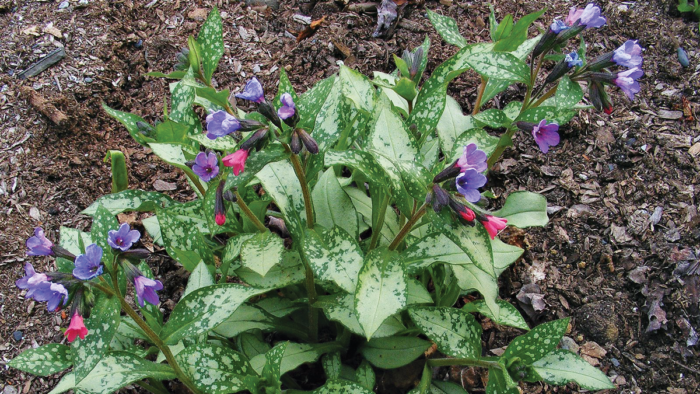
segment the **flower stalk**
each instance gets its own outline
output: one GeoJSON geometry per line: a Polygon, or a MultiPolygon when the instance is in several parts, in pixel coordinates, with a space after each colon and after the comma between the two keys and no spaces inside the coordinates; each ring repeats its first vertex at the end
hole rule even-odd
{"type": "Polygon", "coordinates": [[[402,228],[395,238],[389,246],[389,250],[395,250],[412,229],[417,222],[426,212],[427,203],[423,203],[402,228]]]}
{"type": "Polygon", "coordinates": [[[240,195],[237,190],[234,193],[236,198],[236,202],[242,211],[246,216],[256,227],[260,232],[266,232],[267,228],[264,225],[255,215],[250,209],[244,201],[240,195]]]}
{"type": "Polygon", "coordinates": [[[494,369],[502,370],[502,367],[495,361],[491,361],[485,360],[478,358],[438,358],[436,359],[428,359],[427,362],[430,367],[453,366],[473,366],[494,369]]]}

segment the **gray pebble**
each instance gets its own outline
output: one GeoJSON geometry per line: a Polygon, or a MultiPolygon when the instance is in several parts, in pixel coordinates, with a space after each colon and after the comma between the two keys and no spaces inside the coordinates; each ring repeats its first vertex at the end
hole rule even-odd
{"type": "Polygon", "coordinates": [[[84,78],[84,82],[87,83],[92,83],[93,81],[93,79],[89,77],[85,77],[87,78],[84,78]]]}
{"type": "Polygon", "coordinates": [[[14,386],[8,385],[4,387],[3,394],[18,394],[19,392],[14,386]]]}
{"type": "Polygon", "coordinates": [[[16,331],[14,332],[13,333],[13,337],[15,341],[19,341],[22,340],[23,336],[23,332],[21,331],[16,331]]]}
{"type": "Polygon", "coordinates": [[[69,7],[69,2],[66,0],[60,3],[58,8],[61,9],[65,9],[69,7]]]}

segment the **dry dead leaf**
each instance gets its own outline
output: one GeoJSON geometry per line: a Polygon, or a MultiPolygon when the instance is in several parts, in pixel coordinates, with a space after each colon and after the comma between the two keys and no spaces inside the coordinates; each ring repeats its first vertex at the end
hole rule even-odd
{"type": "Polygon", "coordinates": [[[35,25],[36,26],[31,26],[22,30],[22,33],[26,35],[40,36],[39,29],[39,27],[35,25]]]}
{"type": "Polygon", "coordinates": [[[317,20],[311,22],[309,26],[305,29],[298,33],[297,40],[297,42],[299,42],[310,37],[314,35],[323,22],[325,22],[326,16],[323,16],[323,17],[317,20]]]}

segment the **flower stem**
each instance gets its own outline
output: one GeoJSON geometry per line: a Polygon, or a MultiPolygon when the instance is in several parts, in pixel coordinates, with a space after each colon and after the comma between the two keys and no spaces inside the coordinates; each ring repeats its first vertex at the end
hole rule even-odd
{"type": "Polygon", "coordinates": [[[256,227],[260,232],[265,232],[268,230],[261,221],[257,218],[244,201],[240,195],[237,190],[234,193],[236,198],[236,202],[241,210],[256,227]]]}
{"type": "MultiPolygon", "coordinates": [[[[180,381],[191,390],[194,394],[201,394],[201,393],[190,379],[186,376],[177,363],[168,345],[165,344],[160,338],[125,300],[120,290],[115,268],[112,278],[112,286],[122,308],[136,323],[144,332],[151,341],[164,355],[167,361],[180,381]]],[[[100,280],[107,284],[106,280],[100,275],[100,280]]]]}
{"type": "MultiPolygon", "coordinates": [[[[490,170],[502,155],[506,147],[506,144],[502,144],[499,139],[499,143],[492,154],[489,157],[487,163],[487,168],[490,170]]],[[[513,136],[517,129],[514,125],[511,125],[506,131],[507,138],[512,139],[513,136]]],[[[503,136],[500,138],[503,139],[503,136]]]]}
{"type": "Polygon", "coordinates": [[[389,250],[395,250],[400,244],[413,227],[417,222],[426,212],[427,203],[423,203],[420,208],[416,211],[405,225],[401,229],[399,233],[392,242],[389,246],[389,250]]]}
{"type": "Polygon", "coordinates": [[[472,116],[478,114],[481,106],[483,97],[488,79],[482,76],[480,85],[478,89],[477,98],[472,112],[472,116]]]}
{"type": "Polygon", "coordinates": [[[372,230],[372,236],[370,242],[369,251],[375,248],[378,242],[381,231],[384,224],[386,212],[390,197],[390,193],[386,193],[385,197],[382,202],[380,207],[380,211],[378,213],[377,223],[372,230]]]}
{"type": "Polygon", "coordinates": [[[437,359],[428,359],[428,364],[430,367],[451,366],[455,365],[466,366],[474,366],[495,369],[501,370],[503,368],[495,361],[489,361],[477,358],[441,358],[437,359]]]}
{"type": "Polygon", "coordinates": [[[555,85],[533,104],[529,108],[534,108],[539,106],[540,105],[546,100],[555,94],[557,90],[558,86],[559,85],[555,85]]]}
{"type": "MultiPolygon", "coordinates": [[[[291,153],[290,160],[293,166],[301,187],[305,205],[305,209],[307,222],[307,226],[310,230],[314,228],[314,217],[312,201],[311,195],[309,190],[307,181],[305,175],[304,170],[297,154],[291,153]]],[[[288,145],[284,144],[285,148],[289,149],[288,145]]]]}
{"type": "Polygon", "coordinates": [[[197,177],[190,174],[186,171],[184,171],[189,180],[193,183],[198,190],[203,197],[206,193],[201,183],[197,177]]]}
{"type": "Polygon", "coordinates": [[[305,286],[306,288],[309,306],[308,313],[309,327],[309,334],[308,338],[310,342],[315,343],[318,339],[318,309],[313,306],[317,300],[317,295],[314,278],[314,274],[309,261],[303,249],[302,242],[295,242],[297,245],[297,249],[305,267],[305,286]]]}

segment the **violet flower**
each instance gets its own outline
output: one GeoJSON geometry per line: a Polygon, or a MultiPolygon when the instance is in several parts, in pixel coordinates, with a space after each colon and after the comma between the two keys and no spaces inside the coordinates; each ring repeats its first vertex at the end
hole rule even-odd
{"type": "Polygon", "coordinates": [[[628,40],[621,46],[614,51],[612,59],[615,63],[621,66],[630,68],[641,67],[643,60],[641,53],[643,48],[639,45],[637,40],[628,40]]]}
{"type": "Polygon", "coordinates": [[[206,118],[207,126],[207,137],[212,140],[229,134],[239,130],[241,127],[240,121],[225,111],[221,110],[209,114],[206,118]]]}
{"type": "Polygon", "coordinates": [[[578,67],[582,66],[583,64],[582,60],[579,57],[577,52],[571,52],[565,56],[565,61],[566,61],[569,68],[578,67]]]}
{"type": "Polygon", "coordinates": [[[163,285],[160,281],[151,279],[150,279],[142,275],[140,276],[136,276],[133,280],[136,291],[139,304],[142,307],[144,307],[144,300],[154,305],[158,305],[159,299],[156,290],[163,290],[163,285]]]}
{"type": "Polygon", "coordinates": [[[601,11],[599,7],[593,4],[588,4],[585,9],[577,9],[576,7],[572,7],[565,21],[566,25],[572,26],[578,22],[579,24],[584,26],[587,28],[597,28],[606,24],[606,18],[601,16],[601,11]]]}
{"type": "Polygon", "coordinates": [[[66,305],[68,301],[68,291],[63,285],[49,282],[42,282],[35,288],[34,299],[40,302],[48,301],[47,308],[50,311],[55,311],[63,300],[63,305],[66,305]]]}
{"type": "Polygon", "coordinates": [[[17,287],[21,289],[26,289],[27,291],[25,298],[29,299],[33,297],[37,289],[38,285],[49,280],[47,274],[39,273],[35,272],[32,264],[27,262],[24,268],[25,272],[25,276],[15,282],[17,287]]]}
{"type": "Polygon", "coordinates": [[[52,250],[53,243],[45,237],[44,230],[40,227],[36,227],[34,231],[34,236],[33,236],[26,240],[26,245],[29,250],[27,251],[27,255],[32,256],[49,256],[54,254],[52,250]]]}
{"type": "Polygon", "coordinates": [[[235,97],[251,101],[258,103],[261,103],[265,101],[264,93],[263,88],[261,84],[255,76],[247,82],[243,92],[235,95],[235,97]]]}
{"type": "Polygon", "coordinates": [[[283,105],[278,109],[277,113],[279,117],[283,120],[285,120],[294,116],[296,112],[296,107],[292,97],[290,93],[285,93],[280,97],[280,101],[283,105]]]}
{"type": "Polygon", "coordinates": [[[464,147],[463,153],[457,161],[457,165],[462,173],[469,169],[473,169],[480,173],[487,169],[487,162],[486,164],[487,156],[484,151],[478,149],[476,143],[470,143],[464,147]]]}
{"type": "Polygon", "coordinates": [[[554,20],[550,26],[550,30],[555,33],[557,34],[564,30],[566,30],[570,28],[566,23],[560,20],[554,20]]]}
{"type": "Polygon", "coordinates": [[[546,118],[539,122],[539,124],[534,126],[532,130],[532,134],[536,142],[540,149],[543,153],[547,153],[550,146],[554,146],[558,145],[560,141],[560,137],[558,133],[559,128],[558,124],[554,122],[547,124],[546,118]]]}
{"type": "Polygon", "coordinates": [[[204,152],[199,152],[195,159],[195,163],[192,167],[193,172],[201,178],[204,182],[208,182],[219,174],[218,159],[214,152],[209,152],[208,154],[204,152]]]}
{"type": "Polygon", "coordinates": [[[129,249],[135,243],[140,239],[140,232],[136,230],[130,230],[130,226],[126,223],[123,223],[118,230],[110,230],[108,233],[108,243],[112,248],[122,250],[120,251],[125,251],[129,249]]]}
{"type": "Polygon", "coordinates": [[[627,96],[630,100],[634,100],[634,95],[641,90],[640,86],[637,80],[643,76],[643,72],[640,68],[636,67],[630,69],[623,72],[618,73],[616,78],[613,80],[614,84],[618,86],[627,96]]]}
{"type": "Polygon", "coordinates": [[[103,274],[103,266],[101,262],[103,251],[101,247],[94,243],[87,246],[84,254],[78,255],[75,260],[75,267],[73,271],[73,276],[81,280],[90,280],[103,274]]]}
{"type": "Polygon", "coordinates": [[[470,168],[460,174],[456,179],[456,185],[458,192],[462,194],[467,201],[474,203],[478,202],[482,198],[478,190],[478,189],[486,184],[487,178],[476,170],[472,168],[470,168]]]}

